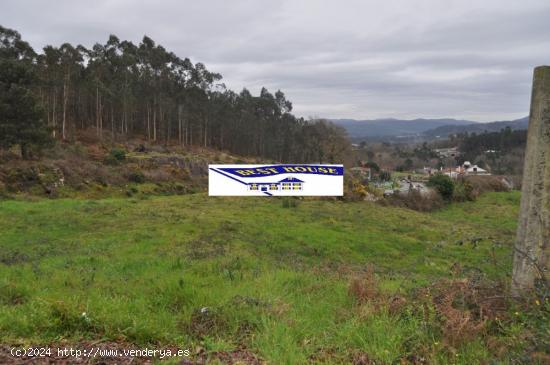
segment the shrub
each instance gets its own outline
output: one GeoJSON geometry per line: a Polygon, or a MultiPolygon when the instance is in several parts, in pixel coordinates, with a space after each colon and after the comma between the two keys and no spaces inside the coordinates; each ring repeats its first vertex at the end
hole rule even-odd
{"type": "Polygon", "coordinates": [[[368,195],[368,193],[364,185],[360,184],[356,184],[353,190],[354,195],[358,197],[357,199],[362,200],[368,195]]]}
{"type": "Polygon", "coordinates": [[[508,186],[502,182],[501,178],[494,176],[489,175],[487,176],[469,176],[465,178],[465,182],[466,181],[471,184],[474,189],[478,195],[485,192],[494,192],[492,191],[501,192],[508,191],[510,190],[508,186]]]}
{"type": "Polygon", "coordinates": [[[117,164],[122,161],[126,159],[126,151],[122,149],[117,148],[113,148],[110,152],[105,158],[105,162],[109,164],[117,164]]]}
{"type": "Polygon", "coordinates": [[[426,193],[422,193],[416,190],[412,190],[407,193],[397,193],[390,196],[385,199],[380,200],[380,203],[384,205],[389,205],[401,207],[419,211],[431,211],[439,209],[443,207],[446,204],[438,192],[433,191],[426,193]]]}
{"type": "Polygon", "coordinates": [[[465,180],[461,180],[455,184],[453,192],[453,200],[459,202],[470,201],[474,201],[477,197],[478,193],[474,189],[473,185],[469,181],[465,180]]]}
{"type": "Polygon", "coordinates": [[[119,161],[125,160],[126,156],[126,151],[122,149],[117,148],[113,148],[110,152],[110,155],[114,158],[119,161]]]}
{"type": "Polygon", "coordinates": [[[140,171],[133,171],[128,174],[128,179],[130,182],[139,183],[144,183],[145,181],[145,175],[140,171]]]}
{"type": "Polygon", "coordinates": [[[88,151],[87,147],[83,144],[77,141],[74,143],[73,151],[75,155],[79,158],[87,158],[88,156],[88,151]]]}
{"type": "Polygon", "coordinates": [[[351,176],[350,176],[345,179],[344,192],[344,199],[348,201],[357,201],[364,200],[368,193],[365,186],[357,179],[351,176]]]}
{"type": "Polygon", "coordinates": [[[26,190],[32,187],[40,184],[40,179],[39,172],[38,168],[32,167],[17,167],[19,168],[9,169],[5,172],[4,180],[6,189],[10,192],[17,192],[22,190],[26,190]]]}
{"type": "Polygon", "coordinates": [[[428,186],[434,187],[445,200],[449,200],[452,198],[454,189],[454,183],[452,179],[448,176],[443,174],[436,174],[431,176],[428,182],[428,186]]]}

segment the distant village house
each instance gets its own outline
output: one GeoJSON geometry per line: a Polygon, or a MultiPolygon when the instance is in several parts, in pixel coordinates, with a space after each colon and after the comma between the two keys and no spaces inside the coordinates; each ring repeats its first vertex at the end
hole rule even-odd
{"type": "Polygon", "coordinates": [[[457,178],[463,175],[492,175],[488,171],[482,168],[477,165],[472,165],[469,161],[465,161],[462,165],[448,171],[444,172],[444,173],[452,178],[457,178]]]}

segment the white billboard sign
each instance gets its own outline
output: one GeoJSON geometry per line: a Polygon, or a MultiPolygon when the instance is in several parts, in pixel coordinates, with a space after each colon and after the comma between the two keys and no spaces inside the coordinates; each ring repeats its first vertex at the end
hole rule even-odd
{"type": "Polygon", "coordinates": [[[343,165],[333,164],[286,164],[252,165],[238,164],[240,165],[209,165],[209,196],[343,196],[343,181],[344,169],[343,165]]]}

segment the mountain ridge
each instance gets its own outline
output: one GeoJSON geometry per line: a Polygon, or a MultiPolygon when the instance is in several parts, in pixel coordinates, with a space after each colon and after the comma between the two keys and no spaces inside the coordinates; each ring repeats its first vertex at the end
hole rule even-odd
{"type": "Polygon", "coordinates": [[[445,137],[451,134],[464,133],[466,132],[471,133],[497,132],[504,128],[509,127],[514,130],[521,129],[527,129],[529,118],[527,117],[521,118],[509,121],[499,121],[484,123],[478,123],[466,125],[450,125],[438,127],[424,132],[423,135],[431,137],[445,137]]]}
{"type": "Polygon", "coordinates": [[[462,119],[446,118],[431,119],[421,118],[406,120],[391,118],[386,118],[367,120],[343,119],[331,119],[332,122],[344,128],[352,140],[369,139],[375,138],[379,139],[390,138],[413,137],[425,137],[430,138],[445,137],[451,134],[469,132],[497,131],[508,126],[514,129],[527,129],[528,117],[518,119],[509,121],[498,121],[485,123],[462,119]]]}

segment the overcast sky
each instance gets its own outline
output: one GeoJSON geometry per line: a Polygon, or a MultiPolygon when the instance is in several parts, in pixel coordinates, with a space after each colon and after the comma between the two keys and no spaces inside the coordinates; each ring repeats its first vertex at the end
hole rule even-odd
{"type": "Polygon", "coordinates": [[[18,30],[37,51],[47,44],[58,45],[64,42],[89,46],[96,42],[106,43],[109,33],[138,43],[145,34],[183,58],[188,57],[194,62],[203,62],[212,71],[221,73],[227,86],[237,91],[246,86],[256,95],[263,85],[273,92],[280,88],[293,103],[295,115],[307,117],[348,118],[364,119],[381,118],[453,117],[483,121],[513,119],[528,115],[533,66],[550,63],[550,0],[377,0],[284,0],[260,0],[140,1],[134,0],[52,1],[0,0],[0,25],[18,30]]]}

